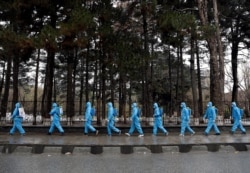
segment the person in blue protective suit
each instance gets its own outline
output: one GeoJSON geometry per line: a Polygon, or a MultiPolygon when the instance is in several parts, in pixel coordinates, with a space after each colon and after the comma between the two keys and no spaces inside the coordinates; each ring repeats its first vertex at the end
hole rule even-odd
{"type": "Polygon", "coordinates": [[[126,134],[124,135],[131,136],[135,129],[137,129],[138,133],[139,131],[139,136],[137,137],[143,137],[144,135],[144,134],[141,127],[140,122],[140,110],[138,108],[136,103],[133,103],[132,106],[131,124],[131,125],[130,129],[128,133],[124,133],[126,134]]]}
{"type": "Polygon", "coordinates": [[[154,116],[153,114],[154,119],[153,134],[154,135],[156,136],[157,134],[158,127],[167,137],[168,133],[167,131],[163,126],[162,117],[163,111],[159,110],[161,109],[159,108],[157,103],[155,103],[153,104],[154,112],[154,116]]]}
{"type": "Polygon", "coordinates": [[[112,135],[112,131],[114,131],[118,133],[119,133],[119,135],[121,134],[121,130],[120,130],[117,128],[116,128],[114,124],[115,124],[115,118],[117,115],[117,113],[113,107],[112,103],[110,102],[107,103],[108,108],[108,112],[107,125],[107,130],[108,136],[111,136],[112,135]]]}
{"type": "Polygon", "coordinates": [[[182,102],[181,105],[181,131],[179,136],[184,136],[185,131],[187,130],[192,134],[190,135],[194,135],[195,133],[191,128],[189,125],[190,119],[191,110],[189,110],[186,106],[185,102],[182,102]]]}
{"type": "Polygon", "coordinates": [[[15,105],[15,108],[13,112],[11,117],[13,120],[13,126],[9,133],[11,135],[13,135],[15,133],[16,129],[20,132],[21,135],[25,135],[25,131],[22,126],[23,117],[20,116],[19,109],[21,106],[21,105],[18,101],[15,105]]]}
{"type": "Polygon", "coordinates": [[[64,131],[60,123],[60,107],[56,104],[58,103],[53,103],[52,106],[52,108],[50,112],[49,113],[53,118],[53,120],[50,127],[48,134],[49,135],[50,135],[53,133],[55,126],[61,134],[62,135],[64,135],[64,131]]]}
{"type": "Polygon", "coordinates": [[[244,113],[243,114],[243,110],[238,107],[237,106],[235,102],[232,102],[232,109],[231,114],[232,112],[232,118],[234,121],[231,131],[231,134],[234,134],[237,128],[241,128],[240,129],[242,133],[242,134],[246,134],[246,130],[243,126],[241,120],[244,113]]]}
{"type": "Polygon", "coordinates": [[[92,106],[91,111],[91,115],[92,117],[96,115],[96,110],[94,106],[92,106]]]}
{"type": "Polygon", "coordinates": [[[206,135],[206,137],[209,133],[212,127],[214,128],[215,134],[216,135],[220,135],[220,132],[216,124],[216,120],[217,110],[212,104],[212,102],[208,102],[206,111],[204,116],[203,117],[204,122],[206,118],[207,120],[208,118],[208,122],[206,130],[205,129],[204,135],[206,135]]]}
{"type": "Polygon", "coordinates": [[[92,125],[92,119],[95,114],[93,114],[93,110],[91,106],[91,103],[89,102],[86,103],[85,119],[85,123],[84,134],[87,135],[88,135],[89,129],[91,132],[95,132],[96,134],[97,136],[99,132],[99,131],[95,129],[92,125]]]}

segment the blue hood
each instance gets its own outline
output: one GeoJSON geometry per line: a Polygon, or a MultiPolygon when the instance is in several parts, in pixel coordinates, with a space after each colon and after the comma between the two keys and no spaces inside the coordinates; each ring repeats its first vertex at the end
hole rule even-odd
{"type": "Polygon", "coordinates": [[[20,108],[21,105],[18,101],[15,105],[16,108],[20,108]]]}
{"type": "Polygon", "coordinates": [[[186,108],[186,106],[185,102],[182,102],[181,104],[181,108],[186,108]]]}
{"type": "Polygon", "coordinates": [[[109,101],[107,105],[109,106],[107,107],[112,107],[112,103],[110,102],[109,101]]]}
{"type": "Polygon", "coordinates": [[[91,103],[89,102],[87,102],[86,105],[86,107],[91,107],[91,103]]]}
{"type": "Polygon", "coordinates": [[[207,107],[212,107],[212,102],[208,102],[207,107]]]}
{"type": "Polygon", "coordinates": [[[137,106],[136,102],[135,104],[134,102],[132,105],[132,108],[137,106]]]}
{"type": "Polygon", "coordinates": [[[57,107],[57,105],[58,104],[54,103],[53,102],[52,107],[57,107]]]}
{"type": "Polygon", "coordinates": [[[232,102],[232,107],[236,107],[236,102],[232,102]]]}
{"type": "Polygon", "coordinates": [[[157,102],[156,104],[155,102],[153,105],[153,108],[157,108],[158,106],[157,102]]]}

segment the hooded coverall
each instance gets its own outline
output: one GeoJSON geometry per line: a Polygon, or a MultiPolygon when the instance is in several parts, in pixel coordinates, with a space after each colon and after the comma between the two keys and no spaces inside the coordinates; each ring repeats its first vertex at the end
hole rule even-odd
{"type": "Polygon", "coordinates": [[[11,117],[13,120],[14,121],[12,129],[10,131],[10,135],[13,135],[15,133],[16,129],[22,134],[20,135],[25,135],[25,131],[22,126],[23,116],[22,118],[19,114],[20,103],[19,102],[15,104],[15,108],[11,117]]]}
{"type": "Polygon", "coordinates": [[[235,132],[237,128],[241,128],[240,129],[244,135],[246,133],[246,129],[244,128],[242,124],[241,119],[243,115],[243,110],[242,110],[238,107],[237,106],[235,102],[232,102],[232,117],[234,121],[234,123],[231,130],[231,133],[234,133],[235,132]]]}
{"type": "Polygon", "coordinates": [[[195,133],[191,128],[189,125],[190,118],[189,113],[189,111],[187,107],[186,106],[185,102],[182,102],[181,105],[181,131],[180,136],[184,136],[185,131],[188,130],[191,134],[195,134],[195,133]]]}
{"type": "Polygon", "coordinates": [[[166,135],[168,134],[167,130],[163,127],[162,116],[162,115],[159,108],[157,103],[155,103],[153,104],[154,112],[154,116],[153,114],[154,118],[154,122],[153,131],[153,135],[157,135],[157,132],[158,128],[166,135]]]}
{"type": "Polygon", "coordinates": [[[131,135],[134,131],[136,128],[137,130],[141,136],[142,134],[143,136],[143,132],[140,124],[140,118],[139,120],[140,116],[139,111],[137,107],[137,105],[138,104],[134,103],[132,105],[132,112],[131,119],[132,123],[131,121],[131,126],[129,131],[128,134],[131,135]]]}
{"type": "Polygon", "coordinates": [[[89,130],[93,132],[97,132],[97,131],[92,125],[92,118],[91,109],[92,109],[91,107],[91,103],[89,102],[86,103],[85,119],[85,124],[84,133],[87,134],[88,134],[89,130]]]}
{"type": "Polygon", "coordinates": [[[208,119],[208,122],[207,127],[204,134],[207,135],[208,135],[212,127],[213,127],[216,135],[220,135],[220,132],[216,124],[216,112],[217,112],[215,107],[212,106],[212,102],[208,102],[207,107],[207,109],[204,116],[203,115],[203,119],[208,119]]]}
{"type": "Polygon", "coordinates": [[[111,136],[112,132],[112,130],[118,133],[122,132],[119,130],[119,129],[114,126],[115,120],[115,118],[116,114],[115,116],[114,112],[115,114],[114,109],[111,102],[108,102],[107,107],[108,105],[108,121],[107,128],[108,136],[111,136]]]}
{"type": "Polygon", "coordinates": [[[56,103],[53,103],[52,105],[52,109],[49,114],[53,117],[53,120],[49,130],[49,134],[53,133],[55,126],[58,129],[61,134],[64,134],[64,131],[60,123],[60,109],[56,103]]]}

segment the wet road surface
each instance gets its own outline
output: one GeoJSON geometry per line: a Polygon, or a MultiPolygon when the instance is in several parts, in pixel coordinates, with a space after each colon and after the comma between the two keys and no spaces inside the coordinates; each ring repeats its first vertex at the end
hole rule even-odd
{"type": "Polygon", "coordinates": [[[195,146],[190,153],[179,153],[177,148],[175,146],[163,148],[164,152],[157,154],[152,154],[146,147],[135,147],[134,154],[119,154],[119,149],[117,148],[109,147],[105,148],[103,153],[98,155],[90,154],[88,148],[75,148],[74,153],[61,154],[52,147],[47,147],[43,154],[32,154],[29,152],[27,147],[23,146],[18,148],[13,154],[0,154],[0,172],[3,173],[77,173],[123,173],[199,173],[249,173],[249,165],[250,155],[249,151],[241,152],[236,152],[232,146],[222,146],[218,152],[208,152],[204,146],[195,146]]]}

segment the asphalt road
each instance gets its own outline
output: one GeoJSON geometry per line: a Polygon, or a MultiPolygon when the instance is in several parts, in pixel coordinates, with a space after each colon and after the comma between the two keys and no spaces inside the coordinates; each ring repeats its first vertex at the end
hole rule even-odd
{"type": "Polygon", "coordinates": [[[156,173],[232,173],[250,173],[249,169],[250,151],[238,152],[231,146],[221,146],[221,149],[217,152],[208,152],[205,146],[195,146],[190,153],[179,153],[178,148],[173,146],[174,147],[169,147],[163,148],[164,152],[159,154],[152,154],[147,148],[141,147],[136,147],[133,154],[119,154],[119,148],[104,148],[105,151],[101,154],[95,155],[90,153],[87,148],[76,148],[73,153],[60,154],[60,151],[55,151],[55,148],[48,148],[41,154],[34,154],[27,152],[28,148],[23,147],[19,147],[16,152],[9,154],[4,154],[0,153],[0,173],[100,173],[156,173]]]}

